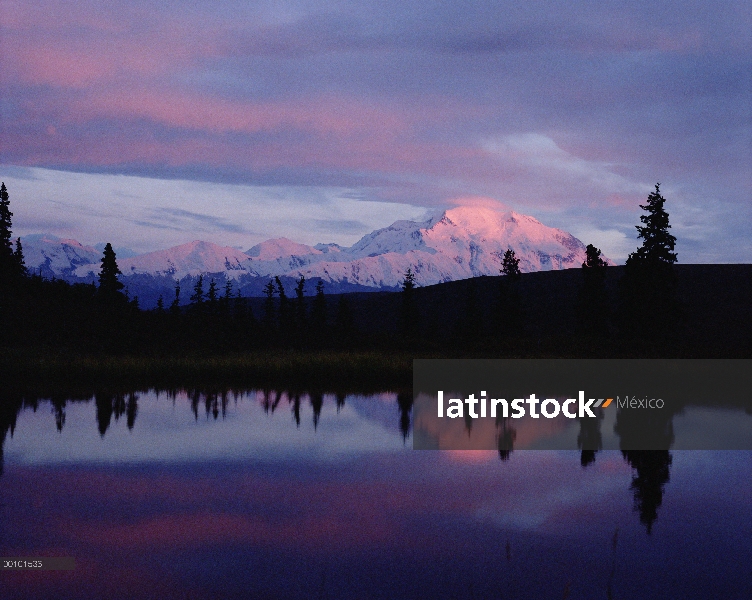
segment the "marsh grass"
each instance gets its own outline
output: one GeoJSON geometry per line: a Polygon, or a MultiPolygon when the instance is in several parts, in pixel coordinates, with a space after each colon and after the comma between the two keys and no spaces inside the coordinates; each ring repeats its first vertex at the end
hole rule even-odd
{"type": "Polygon", "coordinates": [[[217,356],[201,355],[173,356],[101,356],[13,352],[3,354],[0,360],[0,376],[6,385],[31,386],[57,386],[73,388],[83,384],[87,387],[113,388],[123,386],[140,389],[152,387],[165,389],[190,387],[205,388],[282,386],[286,389],[307,389],[377,391],[407,387],[412,384],[412,355],[397,353],[345,351],[307,352],[303,351],[275,352],[255,352],[217,356]]]}

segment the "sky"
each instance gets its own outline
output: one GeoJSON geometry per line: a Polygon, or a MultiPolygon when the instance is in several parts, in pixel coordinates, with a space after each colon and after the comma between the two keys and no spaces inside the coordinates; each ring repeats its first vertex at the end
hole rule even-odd
{"type": "Polygon", "coordinates": [[[296,1],[46,0],[0,0],[0,176],[9,188],[16,235],[47,232],[91,244],[105,241],[143,253],[199,239],[245,249],[265,239],[284,236],[303,243],[332,242],[350,245],[366,233],[400,219],[418,219],[455,205],[481,201],[528,214],[600,247],[606,255],[620,262],[638,246],[639,205],[660,181],[681,263],[752,262],[752,5],[747,1],[589,1],[471,2],[463,0],[296,1]]]}

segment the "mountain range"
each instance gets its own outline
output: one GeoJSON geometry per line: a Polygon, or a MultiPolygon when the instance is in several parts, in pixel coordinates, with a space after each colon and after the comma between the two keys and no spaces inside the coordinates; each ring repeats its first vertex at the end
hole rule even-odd
{"type": "MultiPolygon", "coordinates": [[[[230,278],[243,296],[258,296],[270,277],[279,276],[282,281],[291,284],[302,275],[311,283],[322,279],[328,292],[398,290],[409,267],[414,271],[417,285],[423,286],[485,275],[499,275],[503,253],[510,247],[519,259],[521,272],[557,270],[581,266],[585,259],[585,245],[569,233],[544,225],[534,218],[511,211],[501,212],[489,208],[464,206],[447,210],[425,221],[400,221],[367,234],[351,247],[343,247],[333,243],[310,246],[284,238],[270,239],[243,251],[202,241],[196,241],[164,250],[118,259],[118,264],[130,294],[139,296],[142,306],[152,306],[160,294],[168,301],[173,297],[176,281],[187,291],[199,275],[213,278],[222,285],[230,278]]],[[[69,239],[62,239],[49,235],[36,234],[22,238],[26,265],[33,272],[74,282],[96,281],[102,250],[69,239]]],[[[184,303],[190,294],[186,292],[182,298],[184,303]]],[[[306,293],[314,292],[312,284],[306,293]]]]}

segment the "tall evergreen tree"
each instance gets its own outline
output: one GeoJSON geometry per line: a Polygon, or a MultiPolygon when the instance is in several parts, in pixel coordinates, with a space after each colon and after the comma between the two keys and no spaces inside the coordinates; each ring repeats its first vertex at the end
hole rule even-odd
{"type": "Polygon", "coordinates": [[[305,282],[305,277],[301,274],[300,278],[296,283],[295,291],[296,297],[296,323],[300,333],[307,327],[307,320],[304,300],[305,282]]]}
{"type": "Polygon", "coordinates": [[[406,340],[414,340],[418,330],[418,313],[415,295],[416,282],[414,273],[411,267],[406,271],[402,286],[401,310],[398,325],[399,334],[406,340]]]}
{"type": "Polygon", "coordinates": [[[0,279],[12,276],[16,269],[11,240],[12,238],[12,212],[10,211],[9,194],[3,181],[0,187],[0,279]]]}
{"type": "Polygon", "coordinates": [[[630,254],[626,262],[624,276],[620,282],[621,311],[621,329],[624,336],[666,341],[673,336],[681,318],[676,275],[672,267],[677,261],[677,255],[674,251],[676,238],[669,233],[669,216],[664,207],[665,199],[660,193],[659,184],[655,184],[655,191],[649,195],[647,203],[639,206],[648,214],[640,215],[642,226],[636,226],[638,238],[643,240],[642,246],[630,254]]]}
{"type": "Polygon", "coordinates": [[[213,277],[210,282],[209,291],[208,289],[207,297],[208,301],[213,308],[215,307],[218,299],[218,291],[216,283],[213,277]]]}
{"type": "Polygon", "coordinates": [[[263,287],[263,292],[265,297],[263,322],[267,328],[271,328],[274,326],[275,316],[275,309],[273,296],[275,292],[275,288],[273,280],[271,280],[263,287]]]}
{"type": "Polygon", "coordinates": [[[170,307],[170,312],[173,314],[179,314],[180,311],[179,306],[180,294],[181,288],[178,280],[175,287],[175,295],[170,307]]]}
{"type": "Polygon", "coordinates": [[[19,236],[16,240],[16,247],[13,253],[14,265],[15,272],[17,276],[24,277],[28,275],[28,272],[25,264],[25,260],[23,254],[21,239],[19,236]]]}
{"type": "Polygon", "coordinates": [[[203,305],[205,298],[205,294],[203,288],[203,275],[199,275],[198,279],[195,284],[193,289],[194,293],[191,295],[190,300],[191,304],[195,306],[199,306],[203,305]]]}
{"type": "Polygon", "coordinates": [[[665,199],[660,193],[658,182],[654,191],[648,197],[647,203],[639,207],[648,214],[641,215],[640,219],[644,226],[636,226],[638,237],[643,240],[642,246],[629,256],[627,263],[644,262],[651,264],[660,264],[669,265],[677,262],[677,255],[674,251],[676,238],[667,231],[671,228],[669,221],[669,216],[664,207],[665,199]]]}
{"type": "Polygon", "coordinates": [[[117,277],[122,274],[118,267],[116,260],[116,255],[110,243],[107,243],[104,249],[101,264],[102,264],[99,276],[99,294],[104,297],[109,298],[122,297],[121,291],[124,287],[123,283],[117,277]]]}

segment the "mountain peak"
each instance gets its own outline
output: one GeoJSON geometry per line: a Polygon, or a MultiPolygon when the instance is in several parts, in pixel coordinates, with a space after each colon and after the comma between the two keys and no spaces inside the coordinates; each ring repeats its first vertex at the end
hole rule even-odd
{"type": "Polygon", "coordinates": [[[317,248],[295,242],[284,237],[267,240],[250,248],[244,253],[254,259],[263,261],[268,260],[274,260],[283,256],[298,256],[312,254],[320,254],[323,252],[317,248]]]}

